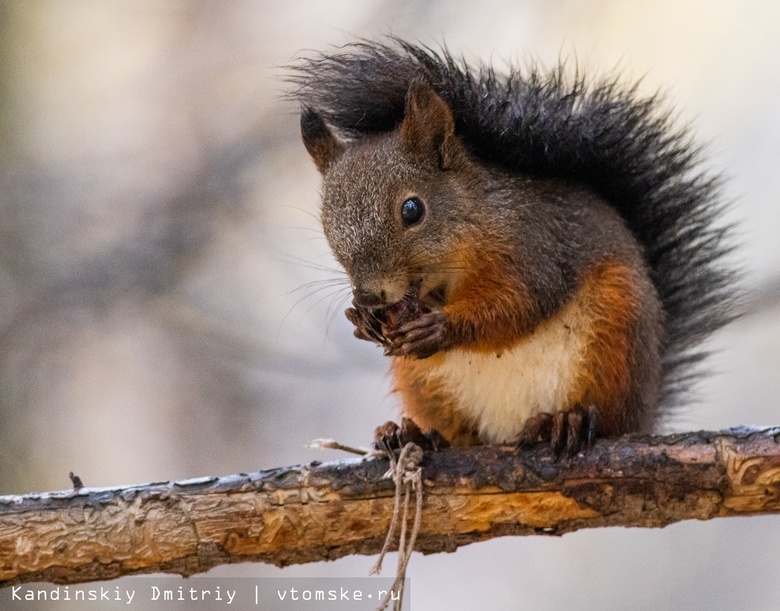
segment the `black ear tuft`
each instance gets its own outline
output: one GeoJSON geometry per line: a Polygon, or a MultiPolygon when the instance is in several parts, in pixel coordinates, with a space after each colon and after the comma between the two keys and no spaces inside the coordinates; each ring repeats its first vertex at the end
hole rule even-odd
{"type": "Polygon", "coordinates": [[[303,142],[319,171],[323,172],[339,157],[343,150],[343,145],[334,135],[321,116],[311,108],[304,106],[301,113],[300,123],[303,142]]]}

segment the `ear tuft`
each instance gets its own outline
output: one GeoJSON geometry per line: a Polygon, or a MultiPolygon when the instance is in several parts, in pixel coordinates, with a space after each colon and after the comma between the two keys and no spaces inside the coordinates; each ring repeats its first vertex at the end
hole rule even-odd
{"type": "Polygon", "coordinates": [[[448,169],[455,162],[459,148],[455,132],[455,121],[450,107],[435,91],[425,76],[419,75],[411,81],[406,98],[404,119],[400,129],[402,144],[408,152],[426,157],[436,156],[440,169],[448,169]]]}
{"type": "Polygon", "coordinates": [[[303,142],[319,171],[323,174],[327,169],[343,152],[344,146],[336,137],[319,114],[310,107],[304,107],[301,112],[300,123],[303,142]]]}

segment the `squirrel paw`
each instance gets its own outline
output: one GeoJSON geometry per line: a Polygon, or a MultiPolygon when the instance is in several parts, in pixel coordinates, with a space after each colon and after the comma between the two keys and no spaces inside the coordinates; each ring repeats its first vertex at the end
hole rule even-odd
{"type": "Polygon", "coordinates": [[[376,343],[380,345],[384,345],[385,340],[381,332],[380,325],[376,318],[372,316],[369,309],[351,307],[345,310],[346,318],[356,327],[354,331],[354,336],[358,338],[376,343]]]}
{"type": "Polygon", "coordinates": [[[538,442],[549,442],[554,457],[559,458],[563,452],[569,458],[577,454],[583,447],[587,449],[591,447],[595,438],[599,435],[600,421],[598,409],[592,405],[586,408],[579,404],[567,411],[560,411],[553,413],[542,412],[529,419],[516,439],[516,446],[518,450],[528,447],[538,442]]]}
{"type": "Polygon", "coordinates": [[[451,330],[445,313],[440,310],[434,310],[423,314],[419,317],[403,324],[397,329],[388,334],[389,345],[385,353],[390,356],[411,356],[421,359],[427,358],[440,351],[450,347],[452,343],[451,330]]]}
{"type": "Polygon", "coordinates": [[[374,447],[378,450],[382,450],[389,453],[402,448],[408,443],[412,442],[418,445],[425,451],[439,451],[451,445],[438,431],[431,429],[423,432],[414,421],[409,418],[403,417],[400,426],[391,420],[376,428],[374,435],[374,447]]]}

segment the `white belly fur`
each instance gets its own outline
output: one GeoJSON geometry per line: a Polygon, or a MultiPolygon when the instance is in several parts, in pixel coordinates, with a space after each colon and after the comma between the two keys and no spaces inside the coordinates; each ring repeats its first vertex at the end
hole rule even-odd
{"type": "Polygon", "coordinates": [[[431,380],[440,380],[454,396],[458,409],[477,424],[481,439],[488,443],[504,443],[512,441],[528,418],[541,411],[552,412],[567,408],[573,390],[586,342],[586,330],[579,307],[570,303],[564,310],[545,322],[517,345],[498,354],[479,353],[456,349],[446,353],[442,365],[430,372],[431,380]]]}

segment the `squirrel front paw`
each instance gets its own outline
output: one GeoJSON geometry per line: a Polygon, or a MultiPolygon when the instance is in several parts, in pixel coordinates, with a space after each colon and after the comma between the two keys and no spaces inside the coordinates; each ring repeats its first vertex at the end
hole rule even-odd
{"type": "Polygon", "coordinates": [[[364,308],[351,307],[345,310],[346,317],[355,327],[354,336],[360,339],[371,341],[379,345],[385,346],[386,340],[381,329],[381,322],[373,314],[371,310],[364,308]]]}
{"type": "Polygon", "coordinates": [[[598,409],[592,405],[586,408],[577,405],[567,411],[559,411],[554,413],[542,412],[527,420],[522,430],[516,439],[516,446],[519,450],[530,446],[538,442],[548,442],[554,457],[559,458],[563,452],[568,458],[575,455],[584,447],[589,449],[600,432],[600,419],[598,409]]]}
{"type": "Polygon", "coordinates": [[[437,352],[449,348],[453,342],[452,332],[446,314],[440,310],[434,310],[423,314],[416,319],[406,322],[386,335],[389,342],[385,352],[389,356],[410,356],[420,359],[428,358],[437,352]]]}
{"type": "Polygon", "coordinates": [[[384,347],[386,356],[409,356],[421,359],[427,358],[440,351],[449,348],[453,342],[453,333],[447,316],[442,310],[432,310],[421,303],[418,297],[413,294],[409,294],[397,302],[383,308],[374,309],[356,304],[345,311],[345,315],[355,327],[354,335],[359,338],[373,342],[384,347]]]}
{"type": "Polygon", "coordinates": [[[437,451],[449,447],[450,443],[436,430],[422,431],[412,419],[403,417],[400,426],[391,420],[376,428],[374,435],[374,447],[389,453],[402,448],[409,442],[415,443],[424,450],[431,451],[437,451]]]}

